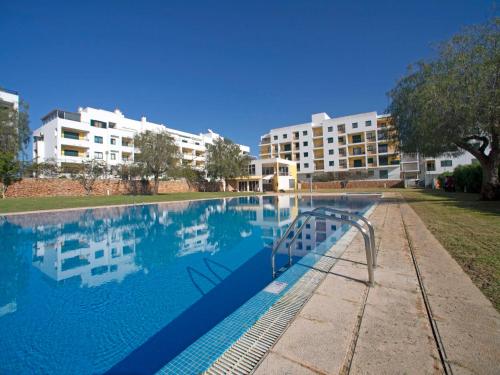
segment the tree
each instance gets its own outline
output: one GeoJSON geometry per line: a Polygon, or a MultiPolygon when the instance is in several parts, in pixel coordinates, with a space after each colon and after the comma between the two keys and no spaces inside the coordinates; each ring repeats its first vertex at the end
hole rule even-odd
{"type": "Polygon", "coordinates": [[[481,198],[485,200],[500,199],[500,187],[498,169],[500,162],[500,125],[499,121],[500,101],[499,85],[500,81],[500,18],[495,18],[486,23],[467,28],[439,46],[437,57],[428,62],[422,61],[410,67],[408,72],[389,93],[391,102],[388,108],[393,117],[403,152],[419,152],[426,156],[436,156],[443,153],[461,151],[470,152],[481,164],[483,176],[481,191],[481,198]]]}
{"type": "Polygon", "coordinates": [[[57,177],[61,171],[55,159],[48,159],[45,161],[39,163],[35,161],[26,167],[26,171],[30,174],[36,178],[44,177],[53,178],[57,177]]]}
{"type": "Polygon", "coordinates": [[[247,174],[250,159],[248,155],[242,153],[239,146],[228,139],[218,138],[213,145],[208,145],[207,152],[206,169],[208,177],[212,178],[216,180],[221,180],[223,185],[223,191],[226,191],[226,180],[234,178],[247,174]]]}
{"type": "Polygon", "coordinates": [[[178,163],[180,156],[178,149],[174,142],[173,138],[166,132],[159,132],[145,131],[147,132],[140,133],[134,138],[135,147],[139,149],[139,153],[136,156],[136,161],[144,166],[145,173],[148,175],[152,175],[154,179],[154,186],[153,193],[158,195],[159,180],[161,176],[174,169],[178,163]]]}
{"type": "Polygon", "coordinates": [[[8,153],[0,151],[0,178],[2,199],[5,199],[6,193],[8,188],[11,184],[19,179],[20,166],[13,153],[8,153]]]}
{"type": "Polygon", "coordinates": [[[4,102],[0,102],[0,151],[6,153],[17,155],[19,152],[23,151],[26,145],[28,144],[31,132],[29,128],[29,116],[28,112],[29,108],[28,104],[22,100],[20,100],[18,109],[16,108],[10,103],[4,102]]]}
{"type": "Polygon", "coordinates": [[[75,173],[77,179],[85,190],[87,195],[90,195],[93,190],[94,185],[96,181],[106,173],[106,167],[104,163],[94,159],[83,161],[75,173]]]}

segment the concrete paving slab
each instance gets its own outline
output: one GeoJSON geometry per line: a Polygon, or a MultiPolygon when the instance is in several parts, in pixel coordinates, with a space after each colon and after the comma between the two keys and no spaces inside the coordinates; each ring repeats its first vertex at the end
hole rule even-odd
{"type": "Polygon", "coordinates": [[[386,194],[389,198],[380,203],[370,218],[376,229],[379,267],[375,270],[375,287],[368,289],[366,285],[367,273],[363,242],[359,234],[355,237],[344,254],[317,289],[314,294],[257,370],[256,374],[319,374],[351,373],[356,374],[438,374],[445,373],[432,327],[437,325],[454,373],[459,374],[500,374],[500,321],[498,313],[446,251],[425,227],[417,215],[395,194],[386,194]],[[415,255],[434,320],[430,320],[412,255],[412,250],[415,255]]]}
{"type": "Polygon", "coordinates": [[[400,208],[404,219],[431,308],[448,359],[455,374],[500,374],[500,315],[494,308],[490,302],[472,282],[450,255],[430,232],[420,218],[405,202],[400,208]]]}

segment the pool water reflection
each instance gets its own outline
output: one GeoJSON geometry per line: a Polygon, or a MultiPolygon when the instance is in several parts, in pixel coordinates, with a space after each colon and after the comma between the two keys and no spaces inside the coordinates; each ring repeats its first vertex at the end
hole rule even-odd
{"type": "MultiPolygon", "coordinates": [[[[92,209],[0,217],[0,373],[85,373],[120,372],[141,360],[141,372],[152,374],[265,287],[272,279],[270,264],[270,246],[288,226],[299,211],[322,205],[330,205],[358,212],[366,210],[373,202],[365,198],[308,197],[301,199],[294,196],[259,196],[113,208],[92,209]]],[[[348,229],[334,223],[316,221],[305,229],[294,251],[295,259],[303,256],[325,241],[334,242],[348,229]]],[[[288,260],[284,253],[277,260],[283,264],[288,260]]]]}

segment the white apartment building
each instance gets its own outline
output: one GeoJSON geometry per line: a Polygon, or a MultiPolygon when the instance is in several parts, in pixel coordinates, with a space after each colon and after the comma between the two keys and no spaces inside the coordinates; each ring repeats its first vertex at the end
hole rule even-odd
{"type": "Polygon", "coordinates": [[[19,94],[15,91],[0,88],[0,104],[5,105],[9,105],[13,107],[13,108],[17,110],[19,106],[19,94]]]}
{"type": "Polygon", "coordinates": [[[353,115],[331,118],[325,113],[312,114],[311,122],[273,129],[261,137],[259,154],[261,158],[271,158],[278,157],[297,162],[298,180],[304,180],[309,178],[314,174],[321,174],[331,172],[348,172],[354,175],[362,175],[369,179],[400,179],[399,155],[394,144],[389,140],[392,128],[390,115],[377,115],[376,111],[353,115]]]}
{"type": "Polygon", "coordinates": [[[435,185],[436,180],[439,175],[445,172],[452,172],[457,166],[473,164],[479,161],[471,154],[467,152],[456,154],[452,153],[439,155],[438,157],[424,157],[418,153],[412,154],[402,154],[401,163],[401,173],[405,183],[405,186],[414,186],[419,179],[426,187],[431,187],[435,185]]]}
{"type": "MultiPolygon", "coordinates": [[[[77,112],[69,112],[61,110],[53,110],[42,118],[42,126],[34,131],[33,152],[33,160],[39,162],[54,160],[60,165],[65,164],[80,163],[86,159],[95,159],[104,161],[109,166],[114,166],[125,163],[133,162],[135,150],[133,141],[136,134],[146,131],[160,132],[165,131],[172,136],[180,151],[183,164],[192,166],[194,168],[201,169],[205,166],[207,145],[213,143],[220,135],[210,130],[206,133],[194,134],[173,129],[160,124],[149,122],[146,117],[142,117],[139,121],[127,118],[117,108],[114,112],[87,107],[79,108],[77,112]]],[[[240,145],[242,153],[249,153],[249,147],[240,145]]]]}

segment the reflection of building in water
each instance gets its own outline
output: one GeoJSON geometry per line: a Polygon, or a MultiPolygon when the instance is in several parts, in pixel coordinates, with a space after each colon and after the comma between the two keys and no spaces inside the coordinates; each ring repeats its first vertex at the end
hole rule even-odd
{"type": "MultiPolygon", "coordinates": [[[[313,209],[313,206],[303,207],[299,207],[299,202],[297,196],[264,196],[242,197],[238,198],[238,205],[234,208],[241,210],[252,212],[252,219],[250,223],[261,228],[262,232],[262,237],[265,246],[272,246],[275,241],[277,241],[293,221],[300,211],[313,209]]],[[[312,219],[309,223],[306,224],[296,240],[293,249],[293,255],[302,256],[324,242],[328,239],[332,245],[344,233],[340,222],[333,220],[312,219]]],[[[286,246],[282,246],[277,252],[282,253],[287,252],[286,246]]]]}
{"type": "Polygon", "coordinates": [[[176,232],[176,234],[181,240],[181,247],[178,252],[176,256],[184,256],[200,252],[207,252],[212,253],[217,251],[217,247],[214,245],[208,242],[210,232],[207,223],[202,223],[200,224],[184,227],[176,232]]]}
{"type": "Polygon", "coordinates": [[[112,281],[121,281],[128,275],[137,271],[141,268],[135,264],[135,258],[136,240],[134,231],[128,226],[110,227],[97,233],[93,232],[86,235],[84,231],[75,231],[71,233],[60,233],[49,240],[34,242],[34,248],[33,265],[39,269],[45,274],[55,280],[60,281],[79,277],[82,286],[97,286],[112,281]]]}

